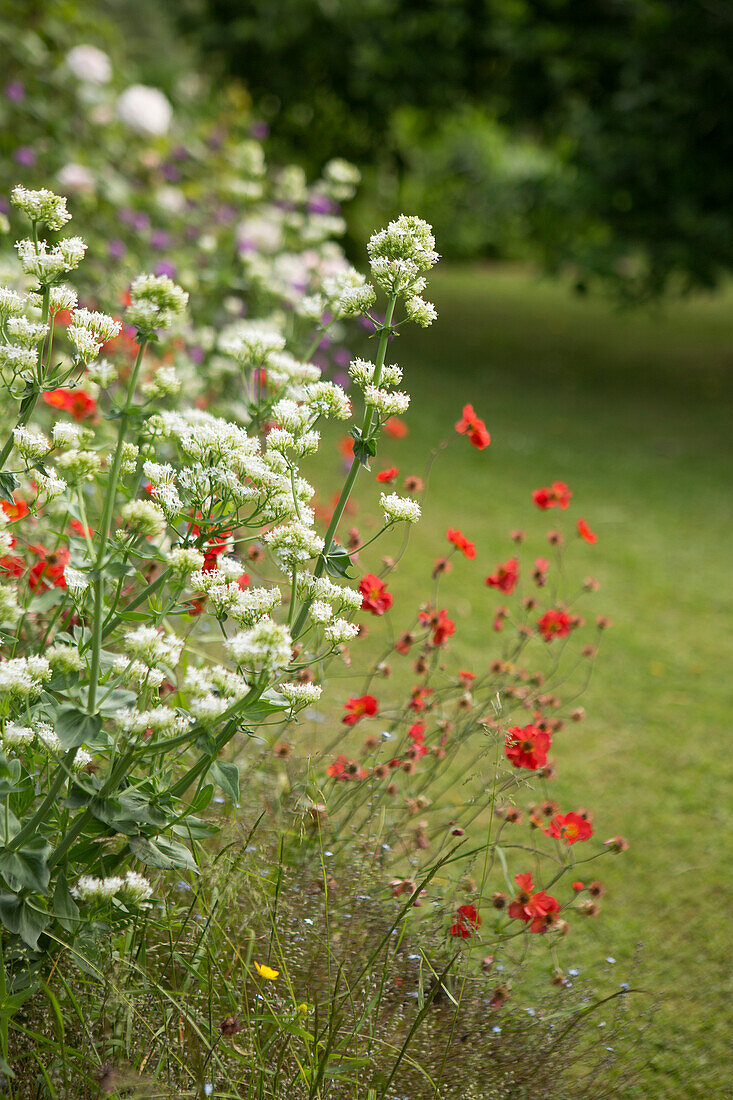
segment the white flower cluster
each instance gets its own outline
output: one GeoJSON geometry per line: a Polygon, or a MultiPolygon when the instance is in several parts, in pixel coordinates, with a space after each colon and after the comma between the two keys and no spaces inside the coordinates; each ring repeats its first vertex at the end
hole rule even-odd
{"type": "Polygon", "coordinates": [[[151,898],[153,891],[149,881],[141,874],[129,869],[124,876],[111,876],[102,879],[94,876],[81,876],[71,891],[73,896],[83,902],[90,903],[104,903],[115,897],[121,897],[123,901],[141,904],[147,901],[151,898]]]}
{"type": "Polygon", "coordinates": [[[220,665],[213,665],[208,667],[198,668],[191,668],[188,672],[182,688],[188,694],[188,703],[191,713],[200,721],[212,721],[220,717],[232,704],[246,696],[249,690],[248,682],[240,675],[220,665]]]}
{"type": "Polygon", "coordinates": [[[267,366],[273,353],[282,352],[286,343],[285,337],[275,328],[264,322],[243,320],[230,325],[221,332],[218,342],[219,350],[233,358],[245,368],[267,366]]]}
{"type": "Polygon", "coordinates": [[[314,703],[320,699],[323,690],[321,685],[305,682],[286,682],[279,685],[278,690],[290,703],[293,708],[299,708],[314,703]]]}
{"type": "Polygon", "coordinates": [[[177,666],[183,647],[183,640],[172,633],[161,632],[150,626],[142,626],[124,635],[122,639],[123,649],[132,657],[140,661],[149,667],[160,665],[173,669],[177,666]]]}
{"type": "MultiPolygon", "coordinates": [[[[7,722],[0,738],[3,748],[13,749],[17,751],[28,747],[37,744],[49,752],[57,754],[63,751],[59,739],[50,723],[39,720],[34,728],[22,726],[12,722],[7,722]]],[[[84,748],[77,748],[73,760],[73,768],[78,771],[87,767],[92,761],[92,757],[84,748]]]]}
{"type": "Polygon", "coordinates": [[[125,708],[117,711],[113,717],[120,729],[131,735],[143,735],[147,733],[172,736],[183,733],[190,727],[192,719],[188,715],[180,714],[172,708],[165,705],[161,705],[147,710],[142,711],[131,708],[125,708]]]}
{"type": "Polygon", "coordinates": [[[76,236],[63,239],[57,244],[50,248],[44,239],[37,242],[27,239],[16,242],[16,247],[22,267],[25,273],[38,279],[39,283],[44,286],[53,283],[62,275],[75,269],[83,261],[87,246],[81,237],[76,236]]]}
{"type": "Polygon", "coordinates": [[[202,570],[205,562],[204,555],[196,549],[191,547],[175,547],[168,552],[167,560],[173,574],[179,579],[183,579],[195,572],[202,570]]]}
{"type": "Polygon", "coordinates": [[[53,231],[59,230],[73,217],[66,208],[67,198],[56,195],[48,189],[30,190],[18,184],[11,192],[11,202],[21,210],[33,222],[42,222],[53,231]]]}
{"type": "Polygon", "coordinates": [[[423,220],[414,216],[402,215],[384,229],[374,234],[368,243],[368,250],[372,274],[377,284],[389,294],[396,294],[404,299],[406,312],[411,319],[424,326],[429,325],[436,316],[434,307],[420,298],[427,284],[422,274],[431,269],[439,260],[431,227],[423,220]]]}
{"type": "Polygon", "coordinates": [[[195,572],[190,575],[189,581],[192,591],[204,591],[209,599],[217,616],[221,618],[228,616],[241,625],[252,625],[271,612],[281,603],[282,598],[280,590],[276,587],[270,588],[258,587],[243,589],[235,582],[230,582],[225,574],[218,569],[202,572],[195,572]]]}
{"type": "Polygon", "coordinates": [[[136,529],[142,535],[154,538],[163,534],[167,525],[166,516],[162,509],[151,500],[134,499],[128,502],[120,508],[120,515],[125,525],[136,529]]]}
{"type": "Polygon", "coordinates": [[[294,521],[274,528],[267,532],[264,538],[272,550],[275,557],[285,571],[289,572],[321,553],[324,548],[324,540],[311,528],[298,521],[294,521]]]}
{"type": "Polygon", "coordinates": [[[287,628],[268,617],[264,617],[252,627],[233,636],[225,642],[225,648],[238,666],[258,671],[274,673],[290,664],[292,653],[292,638],[287,628]]]}
{"type": "Polygon", "coordinates": [[[130,304],[126,312],[126,318],[129,324],[134,325],[143,336],[151,336],[156,329],[168,330],[185,311],[188,303],[188,293],[164,275],[139,275],[130,286],[130,304]]]}
{"type": "Polygon", "coordinates": [[[393,493],[388,495],[380,493],[380,505],[384,511],[385,523],[390,524],[403,521],[413,524],[419,521],[421,513],[419,504],[411,498],[403,497],[393,493]]]}
{"type": "Polygon", "coordinates": [[[96,359],[104,343],[118,336],[121,330],[121,323],[113,318],[103,313],[82,308],[74,310],[67,331],[67,335],[76,348],[77,356],[86,365],[96,359]]]}
{"type": "Polygon", "coordinates": [[[17,427],[13,430],[14,446],[27,462],[32,462],[46,455],[51,447],[51,442],[42,432],[23,427],[17,427]]]}
{"type": "Polygon", "coordinates": [[[39,694],[42,690],[43,684],[51,678],[51,670],[49,662],[46,658],[38,656],[11,658],[0,663],[0,697],[5,695],[28,699],[39,694]]]}

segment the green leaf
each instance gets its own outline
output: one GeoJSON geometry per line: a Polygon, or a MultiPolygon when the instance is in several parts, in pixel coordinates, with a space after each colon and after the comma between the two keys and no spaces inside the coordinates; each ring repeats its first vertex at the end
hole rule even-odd
{"type": "Polygon", "coordinates": [[[0,798],[21,791],[25,785],[21,780],[21,765],[19,759],[9,760],[0,751],[0,798]]]}
{"type": "Polygon", "coordinates": [[[246,722],[258,722],[276,713],[287,709],[290,705],[286,699],[273,690],[267,690],[259,699],[244,710],[242,716],[246,722]]]}
{"type": "Polygon", "coordinates": [[[180,868],[198,871],[198,867],[189,850],[182,843],[160,836],[154,839],[139,837],[130,840],[129,846],[134,855],[143,863],[150,866],[162,869],[180,868]]]}
{"type": "Polygon", "coordinates": [[[184,819],[172,827],[172,831],[174,835],[190,840],[194,840],[203,839],[217,834],[220,830],[218,827],[211,823],[188,814],[184,819]]]}
{"type": "Polygon", "coordinates": [[[48,865],[48,859],[51,853],[51,846],[41,837],[35,837],[17,851],[0,851],[0,873],[14,890],[18,886],[44,893],[48,887],[50,876],[48,865]]]}
{"type": "Polygon", "coordinates": [[[370,470],[369,459],[375,457],[377,448],[376,438],[372,437],[362,437],[360,428],[354,428],[350,433],[354,439],[354,445],[353,450],[354,456],[357,460],[365,469],[370,470]]]}
{"type": "Polygon", "coordinates": [[[99,710],[100,714],[106,717],[114,715],[118,710],[133,706],[137,700],[137,696],[132,692],[125,689],[113,689],[105,699],[100,703],[99,710]]]}
{"type": "Polygon", "coordinates": [[[27,898],[20,899],[14,894],[0,894],[0,920],[11,933],[18,935],[30,947],[36,950],[39,937],[49,923],[49,919],[47,915],[33,906],[27,898]]]}
{"type": "Polygon", "coordinates": [[[79,910],[68,888],[65,876],[62,872],[57,881],[53,896],[53,914],[62,928],[71,933],[77,932],[79,925],[79,910]]]}
{"type": "Polygon", "coordinates": [[[62,746],[65,750],[87,744],[94,744],[101,728],[101,719],[99,715],[88,715],[83,711],[69,704],[63,704],[57,711],[54,725],[62,746]]]}
{"type": "Polygon", "coordinates": [[[209,773],[210,778],[236,803],[239,797],[239,770],[236,763],[216,761],[210,766],[209,773]]]}
{"type": "Polygon", "coordinates": [[[11,504],[14,503],[13,490],[19,486],[19,480],[11,473],[3,471],[0,475],[0,498],[11,504]]]}
{"type": "Polygon", "coordinates": [[[348,552],[345,548],[338,546],[334,546],[328,554],[324,556],[324,560],[327,573],[332,577],[352,578],[352,574],[348,571],[351,564],[351,558],[348,552]]]}

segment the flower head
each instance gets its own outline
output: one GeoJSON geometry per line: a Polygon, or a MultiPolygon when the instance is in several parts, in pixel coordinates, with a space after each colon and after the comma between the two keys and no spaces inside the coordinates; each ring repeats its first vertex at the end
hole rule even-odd
{"type": "Polygon", "coordinates": [[[544,766],[547,762],[547,753],[552,744],[550,733],[531,724],[521,727],[515,726],[508,731],[505,741],[505,751],[507,758],[514,767],[535,770],[544,766]]]}
{"type": "Polygon", "coordinates": [[[488,446],[492,440],[483,420],[478,417],[471,404],[467,404],[463,407],[461,419],[455,424],[455,430],[462,435],[467,435],[471,445],[480,450],[488,446]]]}
{"type": "Polygon", "coordinates": [[[366,610],[375,615],[383,615],[393,604],[393,595],[387,591],[385,583],[373,574],[367,574],[362,577],[359,589],[363,597],[361,609],[366,610]]]}

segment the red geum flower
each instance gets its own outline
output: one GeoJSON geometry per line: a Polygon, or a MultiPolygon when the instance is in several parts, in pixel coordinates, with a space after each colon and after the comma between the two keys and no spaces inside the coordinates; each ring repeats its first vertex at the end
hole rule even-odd
{"type": "Polygon", "coordinates": [[[94,398],[82,390],[74,389],[58,388],[43,394],[44,401],[53,407],[61,409],[71,414],[77,422],[95,415],[97,409],[97,404],[94,398]]]}
{"type": "Polygon", "coordinates": [[[535,583],[540,587],[545,586],[547,579],[547,573],[549,569],[549,563],[547,559],[541,558],[536,558],[532,576],[535,583]]]}
{"type": "Polygon", "coordinates": [[[89,526],[85,528],[83,524],[78,520],[72,519],[69,525],[71,532],[83,538],[85,537],[92,538],[94,533],[92,528],[89,526]]]}
{"type": "Polygon", "coordinates": [[[383,426],[384,433],[394,439],[401,439],[408,435],[409,430],[405,422],[397,416],[391,416],[385,422],[383,426]]]}
{"type": "Polygon", "coordinates": [[[16,579],[22,576],[26,568],[26,564],[22,558],[13,554],[0,557],[0,568],[3,572],[16,579]]]}
{"type": "Polygon", "coordinates": [[[565,844],[569,845],[589,839],[593,834],[593,828],[589,821],[576,812],[570,812],[566,814],[557,814],[552,818],[549,828],[544,830],[545,834],[563,840],[565,844]]]}
{"type": "Polygon", "coordinates": [[[343,706],[347,713],[342,720],[343,724],[350,726],[354,725],[362,718],[366,716],[372,716],[376,714],[378,710],[378,701],[374,696],[368,694],[358,697],[350,697],[347,702],[343,706]]]}
{"type": "Polygon", "coordinates": [[[413,634],[409,632],[404,632],[397,640],[394,647],[396,652],[402,655],[407,655],[411,647],[414,642],[414,638],[413,634]]]}
{"type": "Polygon", "coordinates": [[[436,612],[432,607],[420,612],[418,617],[420,622],[429,626],[432,631],[432,643],[437,646],[442,645],[448,637],[454,635],[455,631],[455,622],[448,617],[445,609],[441,609],[436,612]]]}
{"type": "Polygon", "coordinates": [[[511,594],[519,581],[519,563],[517,558],[510,558],[504,563],[498,566],[493,574],[486,577],[485,582],[487,586],[495,588],[506,594],[511,594]]]}
{"type": "Polygon", "coordinates": [[[469,559],[474,559],[476,556],[476,551],[475,544],[471,542],[464,536],[460,530],[449,528],[446,535],[447,539],[469,559]]]}
{"type": "Polygon", "coordinates": [[[478,417],[470,403],[463,407],[461,419],[455,424],[455,430],[462,435],[467,435],[471,444],[478,449],[483,449],[490,444],[491,438],[483,420],[478,417]]]}
{"type": "Polygon", "coordinates": [[[426,709],[428,697],[433,694],[433,689],[428,687],[415,686],[412,691],[409,706],[412,711],[416,713],[420,713],[426,709]]]}
{"type": "Polygon", "coordinates": [[[577,521],[577,530],[580,537],[590,544],[595,544],[597,541],[597,536],[589,527],[585,519],[582,518],[577,521]]]}
{"type": "Polygon", "coordinates": [[[543,487],[533,491],[532,497],[536,506],[542,510],[547,510],[551,508],[558,507],[562,509],[568,509],[572,493],[565,482],[558,481],[554,481],[550,487],[543,487]]]}
{"type": "Polygon", "coordinates": [[[552,744],[551,735],[548,731],[543,730],[532,724],[522,727],[516,726],[511,728],[506,735],[505,744],[505,751],[507,757],[514,767],[535,770],[544,766],[547,762],[547,754],[552,744]]]}
{"type": "Polygon", "coordinates": [[[42,592],[48,590],[51,586],[66,589],[67,585],[64,573],[64,569],[70,558],[69,551],[63,547],[49,553],[40,545],[30,546],[30,550],[38,556],[40,560],[31,567],[28,580],[29,587],[32,591],[42,592]]]}
{"type": "Polygon", "coordinates": [[[241,590],[245,590],[250,586],[251,580],[250,576],[247,572],[243,572],[237,579],[236,582],[238,586],[241,590]]]}
{"type": "Polygon", "coordinates": [[[459,907],[456,914],[456,921],[451,926],[449,931],[451,936],[463,938],[469,938],[473,933],[481,924],[481,918],[475,905],[471,904],[467,904],[459,907]]]}
{"type": "Polygon", "coordinates": [[[377,616],[383,615],[393,604],[393,595],[387,591],[385,583],[373,574],[367,574],[362,577],[359,587],[359,591],[363,597],[361,609],[368,611],[377,616]]]}
{"type": "Polygon", "coordinates": [[[393,466],[394,467],[387,468],[379,472],[376,476],[376,481],[382,483],[392,484],[398,476],[399,472],[398,468],[393,466]]]}
{"type": "Polygon", "coordinates": [[[569,615],[565,611],[554,609],[550,609],[538,620],[537,624],[544,639],[549,642],[555,638],[561,638],[567,636],[570,632],[572,628],[572,621],[569,615]]]}
{"type": "Polygon", "coordinates": [[[345,435],[339,439],[337,446],[338,452],[344,457],[349,457],[353,455],[354,440],[352,436],[345,435]]]}
{"type": "Polygon", "coordinates": [[[421,721],[417,721],[410,726],[408,730],[408,736],[414,743],[423,744],[426,727],[425,723],[421,721]]]}
{"type": "Polygon", "coordinates": [[[12,503],[6,500],[0,501],[0,506],[6,517],[9,522],[14,522],[24,517],[30,513],[26,502],[23,498],[14,498],[12,503]]]}
{"type": "Polygon", "coordinates": [[[475,673],[467,670],[459,670],[458,676],[462,684],[466,689],[470,689],[475,678],[475,673]]]}
{"type": "Polygon", "coordinates": [[[346,777],[347,770],[350,764],[349,758],[342,754],[337,757],[336,761],[335,761],[326,768],[326,773],[329,777],[338,778],[346,777]]]}
{"type": "Polygon", "coordinates": [[[508,914],[511,919],[519,919],[529,926],[529,931],[535,933],[542,933],[555,922],[556,915],[560,910],[558,900],[542,891],[534,892],[534,886],[531,874],[525,873],[514,876],[519,889],[515,898],[509,906],[508,914]]]}

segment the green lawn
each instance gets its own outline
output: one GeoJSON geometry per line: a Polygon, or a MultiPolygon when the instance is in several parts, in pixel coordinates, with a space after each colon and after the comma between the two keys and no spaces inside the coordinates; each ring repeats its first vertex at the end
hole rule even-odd
{"type": "Polygon", "coordinates": [[[531,505],[530,490],[554,479],[566,480],[574,491],[574,514],[585,516],[599,535],[598,546],[572,549],[581,577],[592,569],[603,585],[595,604],[614,619],[585,700],[589,720],[557,752],[561,767],[555,794],[562,803],[594,807],[597,835],[626,834],[632,846],[626,857],[603,861],[608,892],[601,920],[589,924],[576,964],[591,969],[612,953],[619,982],[628,976],[637,944],[644,943],[642,969],[632,980],[658,994],[662,1002],[647,1038],[650,1060],[638,1095],[670,1098],[724,1096],[733,1085],[726,1072],[731,880],[731,845],[725,819],[730,800],[730,736],[733,599],[730,582],[733,536],[731,398],[733,391],[733,295],[670,306],[656,314],[619,312],[603,301],[576,299],[560,285],[541,283],[523,271],[447,268],[430,281],[440,321],[424,334],[411,330],[393,346],[392,358],[406,368],[406,386],[413,395],[410,437],[384,446],[377,465],[398,464],[403,473],[422,473],[428,448],[448,437],[464,401],[472,401],[492,431],[492,446],[480,455],[462,441],[432,470],[424,517],[392,582],[397,595],[421,585],[449,524],[459,525],[479,546],[479,557],[448,577],[442,600],[459,618],[458,651],[478,664],[495,640],[477,607],[486,607],[486,590],[480,583],[488,568],[512,553],[507,532],[518,525],[539,536],[550,525],[531,505]]]}

